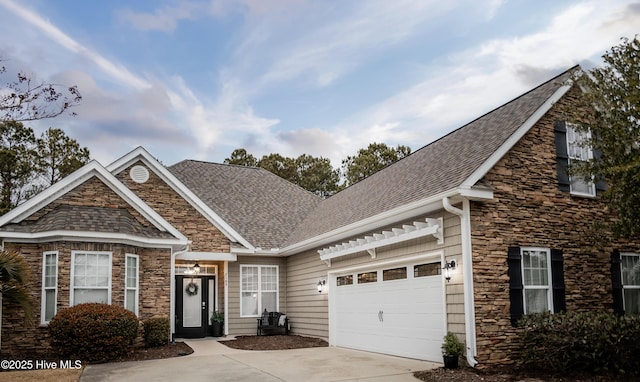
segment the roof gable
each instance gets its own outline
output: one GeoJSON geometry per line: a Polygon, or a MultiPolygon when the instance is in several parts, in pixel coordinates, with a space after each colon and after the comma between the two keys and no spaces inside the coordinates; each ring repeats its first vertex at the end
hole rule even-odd
{"type": "Polygon", "coordinates": [[[245,247],[250,249],[254,249],[254,245],[245,238],[233,227],[222,218],[210,206],[205,203],[188,187],[170,171],[142,147],[138,147],[124,156],[110,164],[107,168],[114,175],[119,173],[137,161],[141,161],[147,166],[168,185],[192,206],[212,224],[217,228],[228,238],[233,242],[239,243],[245,247]]]}
{"type": "Polygon", "coordinates": [[[56,232],[55,236],[76,237],[89,237],[97,232],[103,232],[103,238],[112,234],[135,241],[137,237],[148,243],[155,242],[170,245],[183,245],[188,242],[185,237],[119,181],[95,160],[93,160],[78,170],[17,207],[0,218],[0,230],[6,236],[38,239],[36,238],[50,237],[52,232],[56,232]],[[49,211],[44,211],[45,208],[72,191],[95,179],[107,187],[151,225],[143,226],[127,209],[109,208],[83,205],[79,202],[64,206],[55,206],[49,211]],[[44,213],[36,219],[28,219],[39,212],[44,213]]]}

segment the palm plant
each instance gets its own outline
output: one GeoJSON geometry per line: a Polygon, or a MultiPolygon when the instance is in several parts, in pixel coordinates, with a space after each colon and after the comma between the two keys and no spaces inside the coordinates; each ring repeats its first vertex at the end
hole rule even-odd
{"type": "Polygon", "coordinates": [[[32,295],[30,291],[31,274],[29,265],[22,256],[14,252],[4,249],[0,251],[0,302],[3,299],[8,299],[17,303],[22,307],[25,318],[25,324],[29,324],[33,322],[34,303],[32,295]]]}

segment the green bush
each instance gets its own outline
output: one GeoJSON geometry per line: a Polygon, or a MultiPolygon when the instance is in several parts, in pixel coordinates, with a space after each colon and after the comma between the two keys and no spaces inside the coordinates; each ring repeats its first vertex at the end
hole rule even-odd
{"type": "Polygon", "coordinates": [[[637,372],[640,368],[640,340],[640,316],[636,315],[619,316],[614,314],[602,312],[571,312],[554,314],[547,313],[526,315],[519,323],[520,328],[519,337],[521,344],[521,363],[523,367],[558,372],[565,372],[574,370],[583,372],[627,374],[637,372]]]}
{"type": "Polygon", "coordinates": [[[147,320],[143,322],[144,332],[144,342],[146,347],[155,347],[165,345],[168,343],[169,336],[170,330],[170,323],[168,318],[153,318],[147,320]]]}
{"type": "Polygon", "coordinates": [[[48,327],[52,349],[59,356],[63,359],[78,359],[90,362],[104,362],[119,358],[130,351],[137,336],[138,320],[135,314],[122,307],[104,304],[92,303],[78,305],[59,311],[50,322],[48,327]]]}

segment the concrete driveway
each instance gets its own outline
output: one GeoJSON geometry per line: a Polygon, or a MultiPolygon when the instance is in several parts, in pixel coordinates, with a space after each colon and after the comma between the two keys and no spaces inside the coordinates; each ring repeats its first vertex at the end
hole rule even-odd
{"type": "Polygon", "coordinates": [[[396,381],[414,382],[419,381],[412,376],[414,371],[435,368],[442,365],[435,363],[388,356],[334,347],[271,351],[244,351],[231,349],[211,339],[184,341],[195,350],[193,354],[187,356],[158,360],[90,365],[86,367],[80,380],[82,382],[105,381],[212,381],[288,381],[295,382],[302,381],[317,382],[340,381],[396,381]]]}

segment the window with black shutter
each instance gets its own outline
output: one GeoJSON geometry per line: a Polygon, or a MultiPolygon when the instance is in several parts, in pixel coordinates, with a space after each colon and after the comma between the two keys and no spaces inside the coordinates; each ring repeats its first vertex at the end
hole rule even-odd
{"type": "Polygon", "coordinates": [[[548,311],[557,312],[566,311],[563,257],[563,251],[554,249],[525,247],[509,247],[508,252],[508,270],[510,286],[510,306],[511,322],[514,327],[524,314],[548,311]]]}
{"type": "Polygon", "coordinates": [[[599,151],[585,146],[583,142],[588,142],[591,138],[590,132],[578,130],[575,124],[568,123],[565,121],[555,121],[554,127],[556,154],[558,186],[561,191],[583,196],[595,196],[598,192],[602,192],[606,190],[606,182],[602,179],[596,179],[595,183],[591,181],[586,181],[577,175],[572,177],[569,173],[569,167],[572,162],[587,161],[593,158],[600,158],[603,154],[599,151]]]}
{"type": "Polygon", "coordinates": [[[614,251],[611,256],[611,269],[614,311],[619,314],[635,314],[640,313],[640,254],[636,253],[621,253],[618,251],[614,251]]]}

